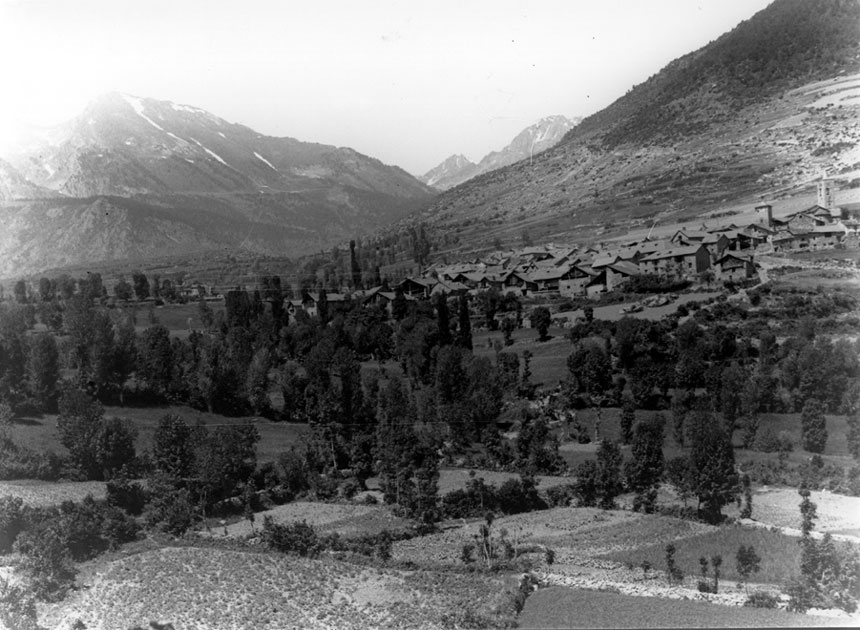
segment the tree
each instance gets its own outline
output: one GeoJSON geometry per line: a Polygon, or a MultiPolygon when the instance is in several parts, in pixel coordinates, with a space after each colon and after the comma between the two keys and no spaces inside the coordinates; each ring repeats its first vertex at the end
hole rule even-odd
{"type": "Polygon", "coordinates": [[[546,341],[548,338],[548,330],[551,323],[551,315],[549,310],[545,307],[537,307],[532,312],[530,316],[530,322],[532,327],[538,331],[538,341],[546,341]]]}
{"type": "Polygon", "coordinates": [[[30,338],[30,350],[27,363],[27,388],[40,410],[50,412],[56,408],[57,396],[57,384],[60,376],[59,367],[59,355],[55,339],[52,334],[40,334],[30,338]]]}
{"type": "Polygon", "coordinates": [[[621,452],[617,444],[608,440],[603,440],[598,448],[597,453],[596,488],[599,497],[598,506],[603,509],[611,509],[615,507],[615,498],[621,494],[623,488],[621,472],[622,458],[621,452]]]}
{"type": "Polygon", "coordinates": [[[458,326],[457,343],[465,349],[472,350],[473,345],[472,342],[471,321],[468,297],[465,294],[461,294],[458,299],[458,326]]]}
{"type": "Polygon", "coordinates": [[[137,365],[137,373],[139,378],[151,388],[156,395],[163,395],[167,393],[172,375],[173,359],[169,333],[166,327],[159,324],[146,329],[140,336],[138,340],[137,351],[138,360],[137,365]]]}
{"type": "Polygon", "coordinates": [[[112,478],[125,466],[134,464],[136,431],[129,423],[115,418],[109,421],[103,420],[104,411],[101,405],[82,391],[68,386],[60,398],[57,424],[61,442],[69,451],[72,464],[88,480],[104,480],[112,478]]]}
{"type": "Polygon", "coordinates": [[[28,304],[27,286],[24,280],[19,280],[14,284],[13,292],[15,299],[18,304],[28,304]]]}
{"type": "Polygon", "coordinates": [[[149,282],[145,274],[140,271],[134,271],[132,274],[132,284],[137,300],[141,301],[147,299],[150,294],[150,289],[149,282]]]}
{"type": "Polygon", "coordinates": [[[823,406],[817,399],[812,398],[805,401],[801,415],[802,437],[803,446],[804,450],[814,453],[823,453],[828,438],[823,406]]]}
{"type": "Polygon", "coordinates": [[[760,568],[761,557],[755,551],[754,547],[751,545],[748,546],[740,545],[736,554],[736,565],[737,571],[745,585],[748,581],[751,574],[759,572],[760,568]]]}
{"type": "Polygon", "coordinates": [[[626,474],[628,485],[636,494],[633,507],[636,512],[641,508],[646,514],[654,511],[658,486],[663,474],[664,468],[663,445],[664,437],[663,432],[664,422],[660,414],[656,414],[649,419],[643,420],[636,424],[632,447],[632,453],[633,459],[626,465],[626,474]]]}
{"type": "Polygon", "coordinates": [[[176,486],[183,486],[191,476],[195,463],[194,441],[191,428],[180,416],[173,414],[166,414],[160,418],[153,437],[152,456],[152,461],[155,471],[168,477],[176,486]]]}
{"type": "Polygon", "coordinates": [[[31,592],[39,599],[50,601],[62,599],[74,583],[74,579],[77,572],[70,556],[65,533],[61,523],[46,521],[39,526],[22,532],[15,542],[14,551],[23,557],[18,567],[27,576],[31,592]]]}
{"type": "Polygon", "coordinates": [[[247,399],[254,413],[259,416],[271,408],[268,396],[269,390],[269,380],[268,376],[272,363],[271,353],[268,349],[264,348],[255,352],[247,372],[245,387],[247,399]]]}
{"type": "Polygon", "coordinates": [[[434,300],[434,306],[436,310],[436,315],[438,332],[437,337],[439,347],[453,344],[453,339],[450,328],[450,315],[446,297],[444,293],[438,293],[434,300]]]}
{"type": "Polygon", "coordinates": [[[114,294],[117,299],[124,301],[129,301],[133,296],[133,288],[131,284],[125,280],[124,276],[121,276],[114,286],[114,294]]]}
{"type": "Polygon", "coordinates": [[[574,391],[586,394],[593,399],[604,395],[611,386],[612,382],[612,372],[610,359],[602,344],[590,339],[579,343],[574,351],[567,359],[567,366],[573,380],[574,391]]]}
{"type": "Polygon", "coordinates": [[[513,317],[507,316],[501,321],[501,328],[505,345],[509,346],[513,344],[513,339],[512,337],[513,333],[516,329],[516,322],[513,317]]]}
{"type": "Polygon", "coordinates": [[[722,508],[735,499],[738,485],[738,476],[735,470],[735,461],[733,447],[730,438],[717,421],[706,411],[697,411],[692,415],[691,446],[689,457],[693,491],[698,498],[700,515],[708,522],[716,524],[722,520],[722,508]]]}
{"type": "Polygon", "coordinates": [[[848,450],[854,459],[856,461],[860,461],[860,417],[856,412],[855,414],[849,415],[847,419],[848,427],[847,438],[848,450]]]}
{"type": "Polygon", "coordinates": [[[622,403],[622,409],[620,421],[622,440],[622,444],[630,444],[633,438],[633,426],[635,422],[635,415],[636,407],[635,400],[630,396],[625,396],[622,403]]]}
{"type": "Polygon", "coordinates": [[[68,449],[72,463],[87,479],[101,479],[102,473],[98,455],[98,451],[103,424],[104,410],[98,402],[93,400],[81,390],[68,387],[63,391],[59,404],[59,413],[57,424],[61,443],[68,449]]]}

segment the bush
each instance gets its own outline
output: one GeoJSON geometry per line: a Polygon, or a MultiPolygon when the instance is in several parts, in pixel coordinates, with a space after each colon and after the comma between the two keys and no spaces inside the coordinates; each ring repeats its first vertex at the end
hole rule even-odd
{"type": "Polygon", "coordinates": [[[15,541],[18,535],[25,529],[26,521],[25,509],[23,504],[23,500],[19,497],[4,496],[6,497],[0,497],[0,553],[7,553],[12,550],[15,541]]]}
{"type": "Polygon", "coordinates": [[[777,452],[789,452],[793,450],[794,445],[789,435],[783,431],[777,434],[772,427],[766,426],[759,429],[752,446],[753,450],[766,453],[777,452]]]}
{"type": "Polygon", "coordinates": [[[262,538],[263,542],[272,549],[284,553],[289,553],[304,556],[314,556],[318,554],[321,548],[320,540],[314,529],[304,521],[300,521],[285,525],[275,523],[270,517],[266,516],[263,523],[262,538]]]}
{"type": "Polygon", "coordinates": [[[140,515],[143,511],[146,501],[146,494],[144,488],[140,483],[131,481],[124,477],[120,477],[107,482],[106,487],[108,504],[123,510],[129,514],[134,515],[140,515]]]}
{"type": "Polygon", "coordinates": [[[777,607],[779,599],[777,595],[766,591],[755,591],[750,593],[743,605],[747,607],[773,609],[777,607]]]}
{"type": "Polygon", "coordinates": [[[46,523],[39,527],[21,532],[14,545],[14,551],[22,555],[18,566],[27,579],[31,591],[39,600],[56,601],[62,599],[74,583],[76,571],[73,565],[63,531],[57,523],[46,523]]]}
{"type": "Polygon", "coordinates": [[[147,524],[167,533],[178,536],[183,534],[190,529],[201,519],[193,503],[189,491],[185,489],[175,489],[171,486],[161,483],[155,478],[149,490],[150,500],[146,515],[147,524]]]}
{"type": "Polygon", "coordinates": [[[576,495],[572,485],[564,485],[560,486],[555,486],[551,487],[546,490],[547,504],[550,507],[567,507],[571,505],[576,495]]]}

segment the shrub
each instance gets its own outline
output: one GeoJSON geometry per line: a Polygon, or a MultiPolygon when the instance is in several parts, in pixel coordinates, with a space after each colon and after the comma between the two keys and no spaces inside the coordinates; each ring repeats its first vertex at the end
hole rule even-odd
{"type": "Polygon", "coordinates": [[[48,601],[56,601],[63,598],[68,590],[72,587],[76,573],[63,532],[58,523],[46,523],[39,527],[20,532],[14,546],[14,551],[22,555],[18,567],[27,578],[31,591],[37,598],[48,601]]]}
{"type": "Polygon", "coordinates": [[[26,524],[25,511],[22,498],[18,497],[5,496],[0,498],[0,553],[7,553],[12,550],[16,538],[25,528],[26,524]]]}
{"type": "Polygon", "coordinates": [[[140,483],[131,481],[124,477],[118,477],[106,483],[107,499],[108,504],[123,510],[129,514],[134,515],[140,515],[143,511],[146,501],[146,494],[144,488],[140,483]]]}
{"type": "Polygon", "coordinates": [[[289,553],[304,556],[314,556],[320,551],[321,545],[320,540],[314,529],[304,521],[300,521],[285,525],[275,523],[270,517],[266,516],[263,523],[262,538],[263,542],[272,549],[284,553],[289,553]]]}
{"type": "Polygon", "coordinates": [[[670,584],[679,584],[683,579],[684,575],[682,570],[676,565],[674,556],[676,549],[674,544],[666,544],[665,551],[665,558],[667,570],[667,574],[670,584]]]}
{"type": "Polygon", "coordinates": [[[551,487],[546,490],[547,504],[550,507],[566,507],[570,506],[576,495],[573,486],[569,484],[568,485],[554,486],[551,487]]]}
{"type": "Polygon", "coordinates": [[[151,527],[155,527],[167,533],[175,535],[182,535],[196,524],[200,517],[192,501],[190,493],[187,489],[175,489],[171,485],[160,482],[158,478],[154,478],[149,490],[150,500],[146,514],[147,524],[151,527]]]}
{"type": "Polygon", "coordinates": [[[770,592],[757,590],[749,594],[743,605],[748,607],[772,609],[777,607],[779,601],[778,596],[770,592]]]}

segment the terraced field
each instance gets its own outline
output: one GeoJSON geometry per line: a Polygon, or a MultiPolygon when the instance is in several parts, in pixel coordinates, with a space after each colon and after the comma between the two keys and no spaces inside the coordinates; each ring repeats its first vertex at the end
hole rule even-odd
{"type": "Polygon", "coordinates": [[[199,630],[298,629],[441,628],[444,615],[471,607],[479,614],[492,615],[498,620],[508,613],[509,591],[516,583],[501,576],[389,570],[361,567],[329,558],[310,559],[270,554],[184,547],[149,551],[111,562],[93,577],[90,583],[59,604],[46,608],[40,622],[51,628],[79,620],[92,630],[110,630],[148,624],[152,621],[199,630]]]}

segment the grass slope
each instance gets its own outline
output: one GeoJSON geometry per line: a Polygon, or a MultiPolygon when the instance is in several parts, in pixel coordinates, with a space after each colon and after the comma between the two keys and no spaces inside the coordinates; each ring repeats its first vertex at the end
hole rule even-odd
{"type": "Polygon", "coordinates": [[[155,621],[174,624],[175,628],[216,629],[301,629],[439,628],[444,614],[472,606],[487,616],[508,608],[508,580],[498,576],[409,572],[361,567],[329,558],[311,559],[271,554],[185,547],[157,549],[114,561],[93,575],[87,587],[74,592],[66,601],[46,608],[40,622],[54,628],[60,620],[80,619],[90,628],[127,628],[155,621]]]}
{"type": "Polygon", "coordinates": [[[528,599],[518,621],[519,627],[525,629],[601,628],[734,627],[838,626],[845,623],[838,620],[789,613],[781,611],[723,606],[702,602],[637,597],[605,592],[578,590],[561,587],[555,587],[540,590],[528,599]]]}

